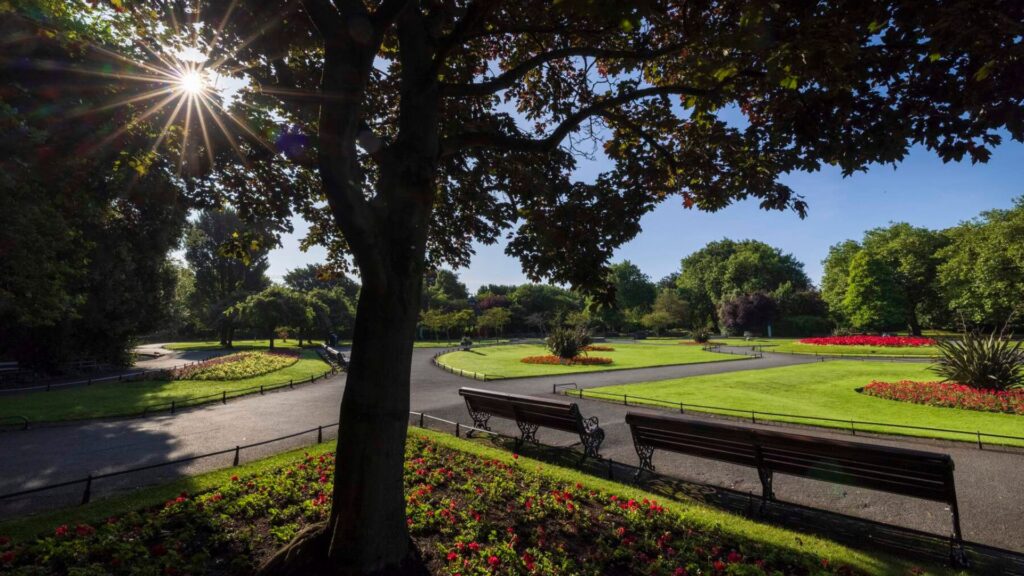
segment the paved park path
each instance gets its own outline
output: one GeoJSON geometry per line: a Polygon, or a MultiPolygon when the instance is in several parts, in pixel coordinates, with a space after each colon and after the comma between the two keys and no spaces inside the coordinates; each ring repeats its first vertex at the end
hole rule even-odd
{"type": "MultiPolygon", "coordinates": [[[[257,442],[337,421],[344,380],[344,374],[321,382],[263,396],[251,396],[229,402],[146,419],[107,420],[35,428],[30,430],[0,433],[0,493],[229,448],[239,444],[257,442]]],[[[956,464],[956,480],[965,537],[971,541],[1024,553],[1024,496],[1019,492],[1024,456],[1020,451],[980,450],[969,444],[911,439],[875,438],[868,441],[895,446],[937,450],[951,454],[956,464]]],[[[585,388],[799,364],[816,361],[808,357],[766,354],[764,358],[562,376],[475,382],[443,371],[431,365],[432,349],[415,349],[413,362],[412,409],[466,424],[472,423],[456,390],[465,385],[526,394],[551,394],[552,384],[574,382],[585,388]]],[[[950,533],[950,515],[943,505],[825,483],[780,476],[774,485],[780,500],[939,534],[950,533]]],[[[707,460],[657,453],[654,460],[659,471],[689,481],[758,494],[761,487],[753,470],[707,460]]],[[[597,415],[607,435],[601,453],[619,462],[635,464],[637,460],[624,418],[627,407],[585,398],[579,401],[585,416],[597,415]]],[[[96,482],[92,491],[98,497],[132,487],[231,465],[231,455],[96,482]]],[[[0,503],[0,518],[72,503],[81,497],[80,486],[61,492],[0,503]]],[[[312,443],[315,434],[243,452],[244,461],[312,443]]],[[[537,435],[541,443],[568,446],[579,440],[569,435],[542,429],[537,435]]],[[[496,419],[491,422],[497,432],[515,434],[514,424],[496,419]]],[[[849,439],[849,435],[817,430],[813,434],[849,439]]],[[[167,355],[156,361],[173,363],[176,355],[167,355]]],[[[333,437],[333,429],[324,433],[325,438],[333,437]]]]}

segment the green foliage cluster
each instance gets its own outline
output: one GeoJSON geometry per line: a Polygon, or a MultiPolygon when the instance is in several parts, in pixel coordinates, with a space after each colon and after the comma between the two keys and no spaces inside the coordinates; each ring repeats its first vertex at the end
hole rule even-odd
{"type": "Polygon", "coordinates": [[[987,336],[977,332],[968,332],[957,338],[944,339],[937,341],[936,345],[941,355],[936,359],[933,370],[948,381],[968,385],[975,388],[1002,390],[1024,386],[1024,342],[1008,340],[1003,334],[994,331],[987,336]]]}
{"type": "Polygon", "coordinates": [[[552,329],[546,340],[546,346],[551,353],[563,359],[567,360],[572,359],[580,355],[585,347],[591,342],[591,337],[589,331],[586,327],[577,325],[578,326],[563,326],[552,329]]]}
{"type": "Polygon", "coordinates": [[[959,319],[977,326],[998,326],[1021,309],[1024,293],[1024,199],[1019,197],[1012,209],[984,212],[980,217],[945,230],[931,230],[900,223],[867,231],[861,242],[850,240],[832,246],[824,263],[822,294],[837,324],[855,331],[882,331],[904,329],[919,336],[923,327],[950,327],[959,319]]]}
{"type": "MultiPolygon", "coordinates": [[[[0,356],[37,368],[52,368],[64,361],[85,358],[118,364],[130,362],[130,348],[138,337],[165,321],[167,303],[174,288],[174,273],[165,256],[176,244],[186,216],[173,163],[158,158],[146,159],[147,171],[135,170],[149,146],[149,125],[143,121],[132,131],[117,133],[119,117],[108,111],[97,111],[67,122],[69,112],[97,109],[109,99],[122,97],[126,90],[98,77],[79,76],[73,86],[54,81],[54,71],[31,67],[0,65],[0,222],[0,356]],[[117,134],[106,146],[98,146],[98,135],[117,134]]],[[[82,67],[98,66],[94,55],[80,49],[85,40],[105,41],[101,28],[75,24],[77,6],[54,2],[19,2],[2,8],[0,36],[9,40],[4,47],[4,63],[59,62],[82,67]]]]}

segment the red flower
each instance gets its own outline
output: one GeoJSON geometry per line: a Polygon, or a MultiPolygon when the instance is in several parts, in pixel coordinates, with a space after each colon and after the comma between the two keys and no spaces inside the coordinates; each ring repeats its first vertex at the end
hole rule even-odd
{"type": "Polygon", "coordinates": [[[10,538],[6,536],[0,536],[0,546],[5,546],[11,542],[10,538]]]}
{"type": "Polygon", "coordinates": [[[13,551],[7,551],[0,555],[0,562],[5,564],[9,564],[14,561],[15,555],[13,551]]]}
{"type": "Polygon", "coordinates": [[[500,560],[497,556],[493,555],[491,555],[488,559],[488,563],[491,567],[495,567],[499,565],[500,564],[500,560]]]}
{"type": "Polygon", "coordinates": [[[716,560],[713,565],[715,570],[720,572],[725,570],[727,566],[725,563],[720,560],[716,560]]]}
{"type": "Polygon", "coordinates": [[[454,551],[452,551],[447,554],[447,560],[450,561],[454,560],[458,557],[458,553],[454,551]]]}
{"type": "Polygon", "coordinates": [[[167,554],[167,548],[162,544],[156,544],[150,547],[150,552],[152,556],[157,557],[161,557],[167,554]]]}
{"type": "Polygon", "coordinates": [[[825,346],[834,345],[873,346],[890,347],[911,347],[930,346],[936,344],[933,339],[921,337],[886,336],[854,335],[856,336],[842,336],[815,338],[807,338],[799,340],[799,343],[825,346]]]}
{"type": "Polygon", "coordinates": [[[743,555],[734,550],[728,554],[727,559],[728,563],[740,563],[743,559],[743,555]]]}
{"type": "Polygon", "coordinates": [[[673,573],[674,576],[687,576],[688,572],[685,568],[681,567],[677,567],[673,573]]]}
{"type": "Polygon", "coordinates": [[[86,524],[81,524],[76,526],[76,535],[83,537],[88,536],[94,533],[96,531],[93,527],[86,524]]]}
{"type": "Polygon", "coordinates": [[[233,482],[237,482],[239,479],[240,478],[236,475],[234,475],[231,477],[231,481],[233,482]]]}
{"type": "Polygon", "coordinates": [[[55,536],[62,537],[68,535],[69,531],[67,524],[58,526],[55,530],[55,536]]]}
{"type": "Polygon", "coordinates": [[[471,551],[476,552],[479,550],[479,543],[478,545],[475,541],[468,544],[468,547],[471,551]]]}

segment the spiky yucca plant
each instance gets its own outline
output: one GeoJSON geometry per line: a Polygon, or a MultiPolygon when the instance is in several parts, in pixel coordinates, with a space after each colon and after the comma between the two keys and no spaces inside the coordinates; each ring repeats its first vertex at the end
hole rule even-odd
{"type": "Polygon", "coordinates": [[[966,332],[958,339],[939,340],[936,344],[941,354],[931,369],[949,381],[968,385],[975,388],[1006,390],[1024,385],[1024,352],[1021,341],[1014,342],[1004,337],[1002,333],[995,331],[988,336],[975,332],[966,332]]]}

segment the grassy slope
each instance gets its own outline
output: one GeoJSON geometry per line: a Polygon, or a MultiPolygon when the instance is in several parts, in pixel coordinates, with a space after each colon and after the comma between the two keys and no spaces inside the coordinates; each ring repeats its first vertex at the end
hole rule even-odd
{"type": "Polygon", "coordinates": [[[256,377],[230,381],[195,381],[191,380],[167,381],[110,382],[85,386],[72,387],[46,392],[36,392],[4,397],[0,405],[0,417],[14,415],[23,416],[34,422],[83,419],[140,413],[146,405],[185,401],[226,390],[230,396],[232,391],[263,385],[277,384],[291,380],[300,381],[321,375],[330,368],[311,350],[304,350],[299,361],[289,367],[256,377]]]}
{"type": "MultiPolygon", "coordinates": [[[[836,563],[848,564],[870,574],[893,575],[907,574],[916,564],[883,555],[877,555],[855,550],[822,538],[759,523],[691,501],[666,501],[664,497],[644,492],[630,486],[586,475],[576,471],[520,457],[515,464],[533,469],[539,474],[560,482],[584,482],[588,488],[616,494],[625,499],[632,498],[639,501],[645,498],[659,501],[668,510],[679,514],[695,526],[737,535],[797,554],[812,553],[836,563]]],[[[96,523],[106,518],[140,508],[159,505],[183,491],[194,494],[213,489],[230,481],[232,475],[245,476],[279,468],[301,458],[305,452],[316,455],[334,450],[334,442],[328,442],[305,449],[299,449],[237,467],[203,474],[161,485],[141,489],[124,495],[17,520],[0,523],[0,533],[18,539],[25,539],[47,533],[59,524],[96,523]]],[[[412,428],[409,434],[427,437],[438,444],[485,458],[512,464],[513,460],[510,453],[480,443],[457,439],[445,434],[412,428]]],[[[948,574],[947,569],[932,567],[928,574],[948,574]]]]}
{"type": "MultiPolygon", "coordinates": [[[[727,374],[702,376],[663,381],[596,388],[599,393],[636,395],[671,402],[680,402],[730,408],[863,421],[868,421],[982,432],[1024,437],[1024,416],[927,406],[879,398],[857,393],[856,389],[876,380],[895,381],[903,379],[936,380],[925,364],[854,361],[833,361],[828,362],[785,367],[733,372],[727,374]]],[[[884,432],[972,441],[972,436],[945,433],[870,427],[858,425],[857,429],[876,429],[884,432]]],[[[764,419],[804,421],[779,417],[757,416],[764,419]]],[[[1008,441],[1004,442],[1024,446],[1024,441],[1008,441]]],[[[841,423],[833,423],[837,428],[849,427],[841,423]]],[[[988,438],[985,442],[995,442],[999,440],[988,438]]]]}
{"type": "Polygon", "coordinates": [[[706,362],[744,359],[744,356],[718,354],[702,351],[699,346],[685,345],[670,346],[663,344],[623,344],[614,342],[608,344],[615,348],[613,352],[591,351],[589,356],[613,358],[613,363],[608,365],[574,366],[534,364],[521,363],[523,357],[551,354],[547,349],[539,345],[513,345],[474,349],[469,352],[453,352],[442,356],[438,359],[441,363],[456,369],[485,374],[494,378],[507,378],[565,374],[706,362]]]}

